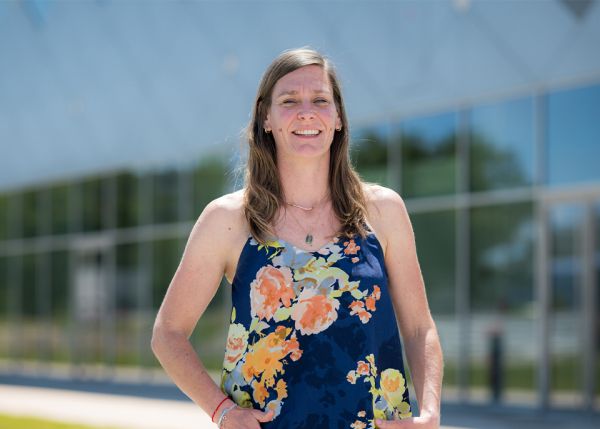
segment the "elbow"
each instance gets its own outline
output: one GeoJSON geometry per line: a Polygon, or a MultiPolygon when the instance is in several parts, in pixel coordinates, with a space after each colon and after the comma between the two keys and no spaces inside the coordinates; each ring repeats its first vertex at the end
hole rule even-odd
{"type": "Polygon", "coordinates": [[[187,339],[183,333],[165,328],[160,325],[155,324],[153,328],[150,344],[151,349],[155,356],[158,358],[161,351],[172,348],[173,344],[173,341],[181,339],[187,339]]]}
{"type": "Polygon", "coordinates": [[[169,333],[165,331],[165,329],[158,324],[155,324],[152,331],[152,334],[150,343],[151,349],[155,356],[158,357],[159,354],[164,347],[164,344],[168,342],[169,333]]]}
{"type": "Polygon", "coordinates": [[[415,339],[418,341],[432,336],[437,338],[438,335],[436,326],[431,316],[426,322],[421,325],[414,326],[412,329],[407,330],[406,335],[402,336],[408,341],[415,339]]]}
{"type": "Polygon", "coordinates": [[[151,338],[150,342],[150,346],[153,353],[156,357],[158,355],[162,338],[161,339],[161,334],[157,328],[156,329],[156,325],[153,329],[151,338]]]}

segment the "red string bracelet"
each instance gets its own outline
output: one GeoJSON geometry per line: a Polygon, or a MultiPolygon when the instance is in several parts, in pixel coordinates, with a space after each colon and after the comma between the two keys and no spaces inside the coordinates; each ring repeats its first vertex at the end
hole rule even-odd
{"type": "Polygon", "coordinates": [[[215,409],[211,417],[211,422],[212,420],[214,424],[214,417],[216,413],[216,412],[219,408],[229,397],[227,395],[218,405],[215,409]]]}

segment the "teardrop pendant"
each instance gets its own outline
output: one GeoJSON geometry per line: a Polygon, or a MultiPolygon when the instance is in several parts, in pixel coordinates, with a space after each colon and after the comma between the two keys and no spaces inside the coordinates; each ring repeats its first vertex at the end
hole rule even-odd
{"type": "Polygon", "coordinates": [[[313,239],[313,238],[312,234],[307,234],[305,238],[305,242],[310,245],[312,245],[313,239]]]}

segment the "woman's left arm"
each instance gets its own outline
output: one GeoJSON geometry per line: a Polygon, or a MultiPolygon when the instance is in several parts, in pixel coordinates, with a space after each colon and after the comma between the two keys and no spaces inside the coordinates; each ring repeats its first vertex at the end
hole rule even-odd
{"type": "Polygon", "coordinates": [[[424,283],[417,256],[413,229],[403,200],[395,191],[380,187],[377,192],[378,222],[380,230],[385,235],[385,262],[388,275],[390,293],[403,340],[413,385],[415,390],[419,407],[419,417],[397,421],[384,421],[377,427],[386,428],[407,428],[411,427],[430,428],[438,428],[440,424],[440,408],[441,386],[443,374],[443,360],[441,347],[436,327],[431,315],[427,300],[424,283]]]}

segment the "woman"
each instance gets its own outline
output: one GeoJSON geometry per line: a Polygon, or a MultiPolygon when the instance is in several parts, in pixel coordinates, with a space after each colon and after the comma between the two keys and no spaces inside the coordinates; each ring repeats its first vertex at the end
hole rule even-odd
{"type": "Polygon", "coordinates": [[[253,428],[439,428],[442,355],[437,332],[429,311],[409,217],[400,195],[384,187],[362,183],[351,167],[348,154],[349,138],[347,119],[338,81],[331,62],[315,51],[303,48],[284,52],[267,69],[261,81],[247,133],[249,148],[245,189],[211,201],[200,216],[191,233],[181,261],[158,312],[152,339],[153,351],[174,382],[224,429],[253,428]],[[232,309],[220,387],[214,383],[188,341],[196,323],[215,294],[224,274],[232,287],[232,309]],[[419,417],[412,417],[405,378],[397,321],[402,335],[420,410],[419,417]]]}

